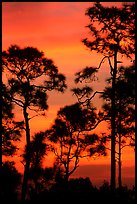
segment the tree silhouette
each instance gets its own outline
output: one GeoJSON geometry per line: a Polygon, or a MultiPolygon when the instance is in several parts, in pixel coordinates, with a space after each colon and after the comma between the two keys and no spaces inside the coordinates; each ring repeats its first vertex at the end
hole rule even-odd
{"type": "MultiPolygon", "coordinates": [[[[32,138],[30,145],[30,150],[29,148],[31,160],[30,162],[30,166],[28,180],[28,195],[29,199],[35,202],[37,198],[37,200],[44,195],[48,194],[52,187],[56,184],[60,183],[60,182],[62,178],[62,172],[57,165],[52,166],[54,167],[44,168],[43,165],[44,156],[47,155],[49,148],[49,146],[46,141],[45,134],[44,132],[37,132],[32,138]]],[[[26,147],[23,156],[22,154],[23,159],[22,163],[25,163],[28,149],[26,147]]],[[[48,196],[47,199],[48,201],[48,196]]]]}
{"type": "MultiPolygon", "coordinates": [[[[92,68],[94,67],[88,67],[83,70],[77,74],[77,82],[84,79],[90,79],[95,76],[95,74],[101,66],[103,62],[107,59],[109,63],[110,69],[112,88],[112,95],[111,104],[112,108],[111,115],[111,187],[113,191],[116,185],[115,180],[116,171],[115,166],[115,153],[116,131],[116,127],[115,122],[116,112],[115,91],[115,87],[117,75],[118,62],[119,64],[120,62],[118,59],[118,54],[125,56],[130,59],[133,59],[135,52],[135,3],[129,4],[123,4],[121,8],[113,7],[106,7],[102,6],[100,2],[96,2],[93,6],[87,9],[86,14],[90,18],[90,23],[87,27],[89,28],[91,35],[91,39],[86,38],[82,41],[86,47],[88,47],[91,51],[95,51],[102,54],[103,58],[100,63],[98,67],[92,68]],[[114,62],[114,65],[112,66],[111,58],[114,62]]],[[[93,96],[99,92],[97,90],[93,96]]],[[[93,97],[89,98],[92,99],[93,97]]]]}
{"type": "Polygon", "coordinates": [[[67,184],[70,176],[76,169],[78,167],[80,158],[91,156],[97,153],[98,154],[105,154],[105,148],[103,145],[103,141],[101,142],[98,141],[98,135],[90,132],[89,130],[89,126],[94,126],[96,122],[96,114],[94,109],[90,110],[84,109],[82,109],[78,103],[68,106],[66,106],[58,111],[57,116],[54,123],[50,129],[46,131],[46,134],[50,141],[54,143],[55,144],[51,145],[51,149],[54,153],[56,157],[56,161],[58,165],[64,169],[64,180],[67,184]]]}
{"type": "MultiPolygon", "coordinates": [[[[20,107],[22,110],[25,123],[26,141],[27,149],[30,150],[30,131],[29,120],[34,117],[45,112],[43,111],[48,109],[47,101],[47,91],[55,90],[60,92],[64,91],[66,87],[65,80],[65,76],[59,73],[57,68],[54,64],[52,60],[44,57],[44,53],[39,51],[37,48],[29,47],[21,48],[16,45],[11,45],[7,51],[3,51],[2,56],[2,67],[5,72],[9,73],[8,84],[10,88],[10,91],[13,95],[12,99],[12,103],[20,107]],[[32,115],[32,110],[38,114],[32,115]],[[30,112],[32,117],[30,117],[30,112]]],[[[24,201],[26,196],[28,176],[29,172],[30,162],[30,155],[28,150],[27,152],[28,154],[26,158],[26,162],[24,170],[24,176],[22,188],[22,201],[24,201]]]]}
{"type": "Polygon", "coordinates": [[[26,145],[25,150],[25,151],[23,155],[23,162],[24,164],[27,158],[28,152],[26,151],[29,151],[30,159],[30,166],[29,175],[29,179],[31,182],[31,188],[33,188],[34,193],[37,195],[39,191],[39,187],[41,184],[41,176],[43,175],[43,171],[44,171],[42,166],[42,162],[44,157],[47,153],[48,146],[45,142],[44,140],[45,140],[44,134],[42,132],[38,132],[40,133],[37,133],[33,136],[31,141],[30,144],[30,149],[28,150],[26,145]]]}
{"type": "MultiPolygon", "coordinates": [[[[119,173],[118,180],[119,188],[123,187],[122,186],[121,171],[121,159],[122,149],[127,146],[134,145],[135,135],[135,125],[134,127],[135,119],[135,69],[135,65],[133,65],[129,67],[119,67],[118,72],[118,77],[117,77],[115,86],[116,88],[115,96],[116,106],[116,116],[115,120],[116,126],[116,141],[118,144],[118,153],[117,151],[118,159],[118,163],[119,173]],[[127,91],[122,91],[125,90],[127,91]]],[[[110,85],[110,79],[108,79],[108,83],[109,85],[105,88],[104,93],[100,96],[105,100],[105,104],[103,106],[104,111],[106,112],[107,116],[111,118],[111,104],[112,92],[112,88],[110,85]]]]}

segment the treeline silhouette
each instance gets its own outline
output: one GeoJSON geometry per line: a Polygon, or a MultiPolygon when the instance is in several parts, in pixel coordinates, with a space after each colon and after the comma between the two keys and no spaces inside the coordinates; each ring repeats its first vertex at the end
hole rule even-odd
{"type": "Polygon", "coordinates": [[[21,48],[17,45],[11,45],[7,50],[2,52],[2,72],[7,74],[7,83],[2,82],[2,136],[0,142],[0,149],[1,155],[13,157],[18,149],[14,142],[19,141],[24,131],[25,135],[26,141],[24,151],[21,156],[21,161],[24,166],[24,174],[20,175],[14,165],[14,162],[0,160],[1,194],[3,203],[11,202],[18,203],[53,202],[61,203],[96,202],[114,203],[118,202],[127,203],[134,203],[137,184],[137,163],[135,129],[135,63],[134,59],[135,49],[135,4],[124,3],[121,8],[113,7],[104,7],[98,2],[91,7],[87,9],[86,13],[90,20],[89,28],[92,36],[92,40],[85,39],[82,41],[91,51],[95,51],[104,55],[98,66],[85,68],[75,74],[75,79],[76,87],[70,90],[76,97],[77,102],[61,108],[57,113],[57,115],[51,127],[44,131],[31,136],[30,121],[35,117],[44,116],[48,108],[48,94],[52,91],[56,91],[62,93],[67,89],[66,78],[59,70],[52,60],[45,57],[44,53],[33,47],[29,47],[21,48]],[[70,177],[79,166],[80,160],[85,157],[100,156],[107,156],[108,144],[111,144],[110,150],[111,154],[111,172],[110,185],[106,182],[98,188],[93,185],[89,178],[81,178],[71,179],[70,177]],[[135,148],[135,187],[129,189],[122,184],[122,149],[127,146],[135,148]],[[106,81],[106,87],[100,91],[92,89],[92,82],[97,80],[97,76],[102,64],[107,59],[110,70],[110,76],[106,81]],[[55,157],[55,161],[53,167],[44,169],[42,164],[45,156],[50,152],[54,153],[55,157]],[[103,131],[99,134],[94,133],[96,129],[102,121],[105,121],[108,128],[107,132],[103,131]],[[93,103],[93,98],[97,95],[104,100],[100,111],[93,103]],[[118,66],[123,62],[118,59],[120,55],[127,57],[131,62],[131,66],[118,66]],[[20,110],[23,117],[23,121],[15,121],[16,112],[14,110],[17,106],[20,110]],[[116,188],[116,162],[118,162],[118,188],[116,188]]]}
{"type": "MultiPolygon", "coordinates": [[[[70,179],[66,185],[66,183],[64,178],[62,172],[57,171],[57,169],[53,168],[44,168],[46,169],[41,169],[41,173],[37,172],[30,173],[29,178],[28,190],[27,195],[27,199],[25,203],[63,203],[82,203],[86,202],[97,203],[121,203],[135,203],[135,189],[130,189],[126,186],[116,189],[113,196],[110,186],[108,182],[104,181],[104,183],[99,187],[94,186],[88,177],[84,178],[80,177],[81,178],[70,179]],[[35,181],[35,173],[39,175],[39,180],[36,188],[35,181]],[[33,176],[30,174],[34,174],[33,176]]],[[[2,190],[1,194],[2,196],[1,203],[23,203],[20,201],[21,191],[21,181],[22,177],[20,173],[16,169],[13,162],[4,162],[2,170],[2,190]]]]}

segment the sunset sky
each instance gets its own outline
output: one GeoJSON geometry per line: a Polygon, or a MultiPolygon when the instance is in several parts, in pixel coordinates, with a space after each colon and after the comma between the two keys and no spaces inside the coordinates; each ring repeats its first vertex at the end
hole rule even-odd
{"type": "MultiPolygon", "coordinates": [[[[32,134],[41,130],[44,130],[50,126],[54,120],[54,119],[59,108],[76,102],[76,97],[71,94],[70,89],[77,85],[74,84],[74,74],[87,66],[98,66],[102,57],[100,54],[92,53],[84,46],[81,40],[89,35],[89,30],[85,26],[89,24],[89,20],[85,13],[87,8],[94,4],[91,2],[2,2],[2,49],[5,50],[12,44],[18,44],[20,47],[29,46],[37,47],[40,51],[44,51],[46,57],[52,59],[59,70],[62,73],[66,76],[68,88],[64,94],[58,93],[50,93],[48,102],[49,106],[46,118],[42,117],[38,117],[32,120],[30,124],[32,134]]],[[[102,157],[95,159],[88,160],[86,159],[81,161],[79,169],[75,175],[78,176],[85,176],[86,172],[87,166],[94,165],[93,170],[86,176],[92,176],[97,171],[97,179],[105,177],[100,175],[102,171],[100,165],[107,165],[106,177],[108,178],[110,170],[108,165],[110,165],[110,157],[109,152],[107,157],[102,157]]],[[[134,171],[133,172],[134,160],[134,151],[127,148],[124,152],[122,165],[127,168],[126,174],[123,172],[124,176],[129,175],[133,177],[134,171]]],[[[104,85],[104,81],[109,75],[108,63],[104,63],[99,72],[99,82],[93,85],[94,90],[101,91],[104,85]]],[[[121,6],[121,2],[103,2],[102,4],[106,6],[121,6]]],[[[98,107],[100,107],[101,101],[95,99],[94,101],[98,107]]],[[[126,65],[131,64],[125,58],[122,64],[126,65]]],[[[47,165],[53,159],[49,156],[46,161],[47,165]]],[[[23,167],[21,163],[17,162],[17,165],[21,170],[23,167]]],[[[17,118],[21,118],[21,112],[16,113],[17,118]]],[[[24,140],[18,145],[23,148],[24,140]]],[[[105,127],[103,123],[98,131],[105,127]]],[[[16,159],[18,161],[18,155],[16,159]]]]}

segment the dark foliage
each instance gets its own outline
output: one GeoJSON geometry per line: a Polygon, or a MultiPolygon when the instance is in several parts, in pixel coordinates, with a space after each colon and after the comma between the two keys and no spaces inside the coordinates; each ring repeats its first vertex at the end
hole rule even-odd
{"type": "Polygon", "coordinates": [[[118,52],[130,58],[131,57],[132,59],[132,54],[134,53],[135,55],[135,4],[123,4],[121,8],[117,8],[116,6],[110,7],[103,7],[100,2],[96,2],[93,7],[91,7],[87,9],[86,14],[89,18],[90,20],[90,24],[86,27],[88,27],[90,31],[92,36],[92,40],[87,39],[87,38],[83,39],[83,43],[92,51],[94,50],[98,52],[98,53],[102,53],[105,56],[113,56],[115,48],[115,46],[117,46],[118,52]]]}
{"type": "Polygon", "coordinates": [[[14,120],[13,106],[12,101],[12,95],[10,91],[6,85],[2,83],[2,103],[2,155],[7,156],[13,156],[17,149],[17,148],[14,143],[15,141],[19,141],[21,136],[21,133],[23,129],[23,121],[18,122],[14,120]]]}
{"type": "Polygon", "coordinates": [[[51,151],[53,151],[55,155],[57,164],[64,169],[64,177],[66,181],[67,182],[70,176],[76,169],[79,165],[79,161],[81,158],[88,157],[95,155],[95,154],[99,155],[105,155],[105,149],[103,139],[101,142],[98,138],[98,135],[89,131],[95,124],[96,122],[96,114],[94,110],[82,109],[80,105],[78,103],[71,105],[60,109],[57,114],[57,118],[56,118],[54,123],[50,129],[46,131],[46,137],[52,142],[51,147],[51,151]]]}
{"type": "MultiPolygon", "coordinates": [[[[83,203],[89,203],[89,201],[92,203],[98,203],[96,204],[104,203],[108,204],[112,203],[115,203],[135,204],[135,193],[134,188],[129,190],[126,186],[120,189],[118,188],[112,193],[111,189],[108,182],[104,181],[104,183],[98,188],[92,184],[89,178],[80,178],[82,177],[73,179],[75,178],[69,180],[67,190],[66,188],[66,184],[62,182],[54,182],[52,183],[50,188],[48,189],[46,185],[41,186],[41,190],[36,194],[31,188],[30,197],[26,200],[24,204],[45,203],[59,203],[63,204],[65,203],[69,204],[70,203],[74,204],[78,203],[82,204],[83,203]]],[[[19,204],[22,202],[20,202],[17,197],[18,195],[12,192],[16,191],[15,186],[16,180],[10,179],[9,182],[10,184],[12,180],[12,190],[6,192],[6,197],[3,203],[1,204],[4,204],[6,200],[7,201],[9,202],[13,201],[15,203],[19,204]]],[[[53,178],[51,175],[50,179],[52,180],[53,178]]],[[[51,170],[50,168],[48,171],[51,170]]],[[[47,175],[47,170],[46,173],[47,175]]]]}
{"type": "MultiPolygon", "coordinates": [[[[111,97],[109,98],[111,106],[110,116],[111,118],[111,184],[112,190],[115,190],[116,184],[115,180],[116,178],[116,165],[115,161],[116,161],[115,155],[116,149],[115,145],[116,141],[117,127],[115,122],[116,118],[117,111],[116,94],[116,82],[118,71],[118,63],[122,63],[118,59],[118,54],[123,57],[124,56],[128,58],[133,62],[135,55],[135,4],[123,3],[121,7],[119,8],[115,6],[111,7],[107,7],[103,6],[100,2],[95,2],[93,6],[88,8],[85,13],[89,18],[89,24],[87,27],[90,31],[91,36],[82,40],[84,44],[90,51],[94,51],[103,55],[103,59],[100,62],[99,67],[87,67],[80,72],[76,73],[76,77],[75,81],[76,83],[83,82],[91,82],[96,79],[95,74],[99,69],[104,61],[107,59],[110,68],[111,82],[112,87],[111,92],[111,97]],[[114,66],[111,61],[113,57],[114,66]]],[[[96,94],[102,94],[98,91],[93,92],[92,88],[85,86],[87,87],[73,89],[73,92],[76,96],[80,104],[87,105],[87,108],[89,108],[92,100],[96,94]]]]}
{"type": "Polygon", "coordinates": [[[19,174],[14,165],[14,162],[12,162],[6,161],[8,162],[4,162],[2,166],[2,173],[1,171],[2,175],[1,178],[2,188],[0,193],[1,195],[1,199],[3,204],[6,203],[13,202],[11,203],[15,203],[19,200],[19,196],[18,198],[20,192],[18,191],[20,190],[21,174],[19,174]]]}
{"type": "Polygon", "coordinates": [[[31,145],[30,141],[31,135],[30,131],[29,120],[39,114],[44,114],[48,108],[47,99],[48,98],[47,91],[51,91],[53,90],[58,91],[63,93],[66,88],[65,77],[63,74],[59,73],[58,69],[54,64],[52,60],[44,57],[44,53],[40,51],[36,48],[31,47],[27,47],[23,48],[23,49],[16,45],[11,45],[7,51],[2,51],[2,70],[9,74],[8,81],[8,87],[10,91],[11,95],[11,102],[16,105],[20,107],[22,110],[25,123],[26,143],[27,152],[25,168],[24,169],[24,175],[22,189],[22,201],[25,200],[27,189],[28,176],[29,172],[30,162],[30,157],[31,159],[29,148],[30,150],[31,145]],[[31,117],[29,115],[30,110],[35,112],[36,114],[31,117]]]}

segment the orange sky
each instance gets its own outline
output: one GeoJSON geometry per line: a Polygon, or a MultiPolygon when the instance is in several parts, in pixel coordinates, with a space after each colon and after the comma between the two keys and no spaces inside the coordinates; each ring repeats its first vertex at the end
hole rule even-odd
{"type": "MultiPolygon", "coordinates": [[[[22,47],[27,46],[33,46],[44,52],[46,57],[51,58],[58,67],[60,72],[61,72],[67,77],[68,89],[65,94],[57,93],[51,93],[49,96],[49,109],[47,113],[47,118],[41,117],[33,119],[30,124],[32,134],[40,130],[44,130],[51,125],[53,121],[56,116],[56,113],[59,108],[76,102],[76,99],[69,90],[74,86],[74,74],[78,71],[87,66],[98,66],[99,62],[102,57],[101,55],[95,53],[91,53],[81,42],[82,39],[88,36],[89,30],[85,27],[89,22],[88,16],[85,16],[85,12],[87,8],[94,4],[90,2],[2,2],[2,49],[4,50],[8,48],[11,44],[16,44],[22,47]]],[[[94,82],[94,89],[100,91],[104,84],[104,79],[108,77],[109,70],[107,64],[105,62],[99,72],[99,83],[95,84],[94,82]]],[[[123,156],[123,166],[134,166],[134,152],[130,149],[125,149],[125,153],[123,156]]],[[[110,164],[110,157],[109,155],[105,158],[102,157],[95,160],[82,160],[80,165],[99,164],[110,164]]],[[[121,6],[121,2],[103,2],[103,5],[108,6],[114,5],[121,6]]],[[[99,108],[100,103],[96,98],[95,101],[99,108]]],[[[47,163],[50,163],[51,157],[47,157],[47,163]]],[[[124,65],[130,64],[125,58],[124,65]]],[[[20,117],[22,113],[18,113],[18,117],[20,117]]],[[[105,126],[102,124],[100,128],[101,129],[105,126]]],[[[21,169],[21,165],[19,162],[18,164],[21,169]]]]}

